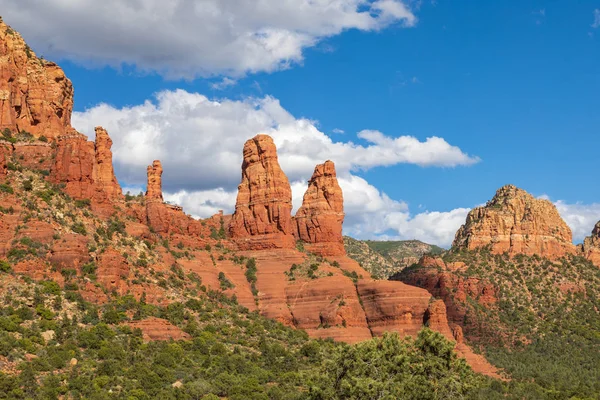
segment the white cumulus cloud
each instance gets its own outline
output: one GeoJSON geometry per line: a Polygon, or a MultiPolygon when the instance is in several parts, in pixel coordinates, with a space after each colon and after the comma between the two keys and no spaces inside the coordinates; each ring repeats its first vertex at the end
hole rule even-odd
{"type": "Polygon", "coordinates": [[[29,0],[3,0],[1,12],[6,21],[22,33],[35,50],[47,56],[69,59],[87,64],[119,66],[126,64],[135,65],[139,70],[157,72],[171,78],[191,78],[218,75],[240,76],[249,73],[284,69],[303,60],[303,51],[328,37],[338,35],[346,30],[377,31],[394,24],[410,27],[418,20],[402,0],[143,0],[71,0],[67,1],[29,0]]]}

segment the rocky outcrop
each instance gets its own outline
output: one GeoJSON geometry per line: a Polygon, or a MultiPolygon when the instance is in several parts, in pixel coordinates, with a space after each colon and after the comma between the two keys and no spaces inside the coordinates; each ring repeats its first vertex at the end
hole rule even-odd
{"type": "Polygon", "coordinates": [[[342,340],[351,343],[367,340],[372,336],[354,285],[348,277],[333,276],[322,278],[308,284],[301,282],[294,282],[286,288],[286,301],[292,314],[294,326],[306,330],[310,336],[320,338],[334,337],[338,340],[342,340]]]}
{"type": "Polygon", "coordinates": [[[585,238],[584,243],[579,247],[584,257],[586,258],[596,265],[600,267],[600,221],[595,226],[590,237],[585,238]]]}
{"type": "Polygon", "coordinates": [[[60,136],[57,140],[57,145],[56,154],[50,177],[50,180],[58,184],[64,184],[64,189],[67,194],[76,199],[90,199],[93,192],[93,174],[95,158],[95,152],[94,143],[87,140],[86,136],[72,130],[69,135],[60,136]]]}
{"type": "Polygon", "coordinates": [[[78,270],[84,264],[89,261],[88,240],[86,236],[75,234],[65,234],[59,239],[55,241],[51,249],[49,257],[49,261],[57,270],[61,271],[65,269],[73,269],[78,270]]]}
{"type": "Polygon", "coordinates": [[[149,201],[158,200],[161,202],[163,201],[162,188],[162,176],[163,170],[161,162],[158,160],[154,160],[151,166],[147,166],[147,183],[146,200],[149,201]]]}
{"type": "Polygon", "coordinates": [[[41,170],[48,171],[52,168],[54,154],[55,152],[51,145],[51,144],[39,141],[35,142],[18,142],[13,145],[13,155],[15,159],[22,167],[34,170],[41,170]]]}
{"type": "Polygon", "coordinates": [[[56,153],[50,175],[50,180],[58,184],[64,184],[66,192],[75,199],[90,199],[94,204],[107,205],[110,211],[110,203],[122,199],[122,192],[114,174],[111,149],[112,141],[105,130],[100,127],[96,127],[96,142],[88,141],[86,136],[73,130],[69,134],[57,137],[56,153]]]}
{"type": "Polygon", "coordinates": [[[164,319],[153,317],[151,317],[146,319],[127,323],[127,325],[133,329],[141,329],[144,341],[153,341],[176,340],[186,340],[191,339],[191,336],[183,331],[178,327],[172,324],[168,321],[164,319]]]}
{"type": "Polygon", "coordinates": [[[343,194],[338,182],[334,163],[327,160],[324,164],[317,165],[311,178],[308,183],[308,188],[303,198],[303,202],[294,219],[296,238],[306,243],[307,250],[325,256],[345,255],[342,233],[342,226],[344,218],[343,203],[343,194]]]}
{"type": "Polygon", "coordinates": [[[379,336],[388,331],[396,331],[403,335],[416,336],[424,324],[425,316],[431,297],[426,290],[412,286],[406,285],[400,282],[386,281],[360,280],[357,287],[359,295],[362,301],[370,328],[374,336],[379,336]]]}
{"type": "Polygon", "coordinates": [[[230,235],[242,249],[293,248],[295,243],[293,232],[291,213],[292,205],[292,196],[289,181],[279,165],[275,145],[271,137],[264,135],[258,135],[245,143],[243,151],[242,180],[238,188],[235,212],[232,217],[229,228],[230,235]]]}
{"type": "Polygon", "coordinates": [[[33,51],[29,48],[20,35],[0,20],[0,131],[7,129],[14,133],[22,131],[27,131],[35,137],[44,136],[51,140],[67,132],[70,127],[70,122],[73,105],[73,88],[70,80],[65,75],[61,68],[51,62],[38,58],[33,51]]]}
{"type": "Polygon", "coordinates": [[[12,155],[13,149],[11,145],[7,143],[0,142],[0,179],[3,179],[7,175],[8,171],[8,163],[12,155]]]}
{"type": "Polygon", "coordinates": [[[452,247],[472,250],[488,246],[494,254],[508,253],[512,255],[516,254],[537,255],[544,257],[555,259],[575,252],[575,247],[572,243],[572,231],[560,216],[555,206],[549,201],[535,198],[527,192],[512,185],[507,185],[498,190],[494,198],[483,207],[475,208],[469,213],[465,224],[458,230],[452,247]]]}
{"type": "Polygon", "coordinates": [[[453,324],[463,324],[468,309],[464,306],[470,298],[485,308],[497,303],[497,289],[491,283],[475,277],[464,277],[454,272],[466,269],[466,265],[460,262],[446,263],[440,258],[424,256],[419,263],[419,268],[408,272],[402,272],[390,278],[396,280],[425,289],[435,297],[444,301],[446,305],[448,317],[453,324]]]}
{"type": "Polygon", "coordinates": [[[125,257],[118,251],[113,248],[108,248],[98,257],[97,264],[97,269],[96,273],[98,281],[105,287],[110,290],[117,290],[117,293],[126,286],[126,280],[129,274],[129,265],[125,257]]]}

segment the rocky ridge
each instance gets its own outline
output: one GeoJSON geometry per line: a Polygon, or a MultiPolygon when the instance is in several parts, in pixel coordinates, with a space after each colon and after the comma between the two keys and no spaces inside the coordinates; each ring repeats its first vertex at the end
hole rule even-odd
{"type": "Polygon", "coordinates": [[[484,206],[475,208],[468,214],[466,222],[457,232],[452,248],[471,250],[488,246],[493,254],[501,254],[506,252],[512,255],[518,254],[537,255],[544,257],[555,259],[575,253],[576,249],[572,242],[572,231],[560,216],[555,206],[547,200],[535,198],[527,192],[512,185],[508,185],[499,189],[493,199],[484,206]]]}

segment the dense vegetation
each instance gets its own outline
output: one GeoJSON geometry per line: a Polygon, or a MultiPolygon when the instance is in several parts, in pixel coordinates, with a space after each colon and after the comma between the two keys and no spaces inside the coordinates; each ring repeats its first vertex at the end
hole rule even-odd
{"type": "Polygon", "coordinates": [[[4,294],[0,317],[0,359],[5,367],[12,366],[15,370],[0,374],[0,398],[11,399],[113,399],[308,399],[432,399],[478,397],[490,381],[474,374],[463,360],[457,359],[452,351],[453,345],[437,333],[425,328],[416,339],[403,339],[393,334],[354,346],[328,341],[309,340],[305,332],[289,328],[251,312],[215,291],[206,296],[162,308],[135,301],[132,296],[115,297],[106,305],[99,307],[83,301],[76,291],[63,291],[56,283],[49,281],[35,283],[25,278],[17,280],[5,273],[0,276],[4,294]],[[149,317],[165,318],[191,335],[191,340],[181,341],[143,342],[140,329],[131,329],[125,322],[149,317]]]}
{"type": "MultiPolygon", "coordinates": [[[[505,255],[493,255],[485,250],[475,252],[450,252],[443,256],[446,261],[462,261],[469,265],[467,269],[452,273],[463,278],[474,277],[493,284],[497,291],[496,296],[498,300],[495,305],[484,306],[478,303],[477,298],[468,297],[463,303],[452,296],[453,307],[460,307],[466,310],[464,322],[465,334],[472,344],[479,346],[493,364],[504,369],[513,379],[512,393],[535,398],[561,399],[566,398],[600,398],[600,269],[581,257],[570,257],[554,262],[536,256],[530,257],[521,255],[511,258],[505,255]]],[[[406,280],[409,275],[423,272],[416,266],[401,272],[400,278],[406,280]]]]}

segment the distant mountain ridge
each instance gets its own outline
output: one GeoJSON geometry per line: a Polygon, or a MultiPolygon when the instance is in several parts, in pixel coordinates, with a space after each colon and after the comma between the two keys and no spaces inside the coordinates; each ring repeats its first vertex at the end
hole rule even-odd
{"type": "Polygon", "coordinates": [[[428,244],[418,240],[394,241],[387,241],[359,240],[345,236],[344,243],[348,256],[359,262],[363,268],[370,272],[374,276],[383,279],[387,279],[407,267],[418,262],[423,255],[437,255],[443,253],[445,250],[439,246],[428,244]]]}

